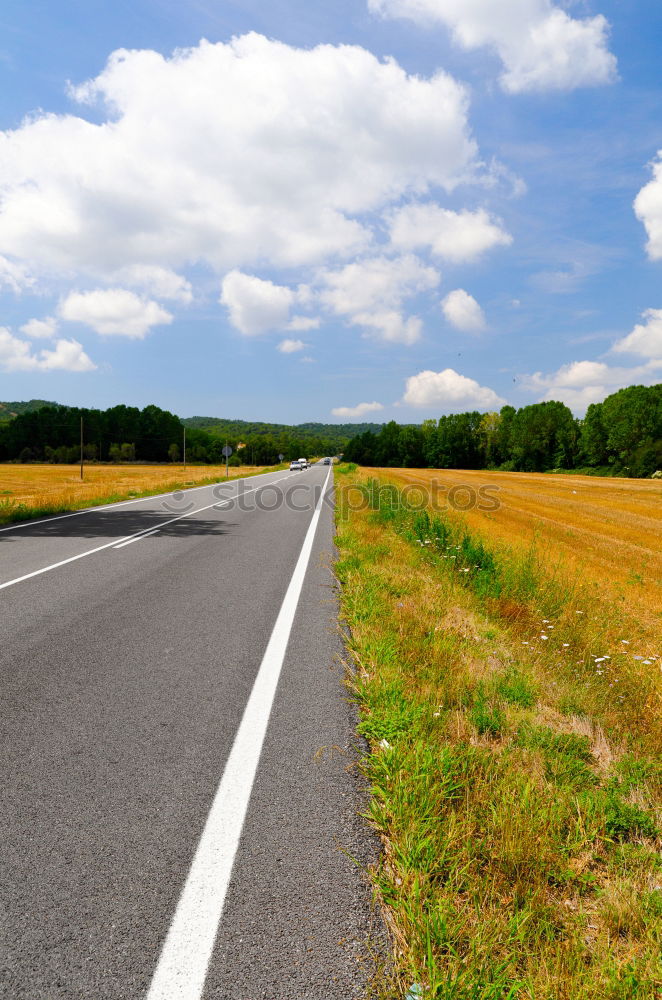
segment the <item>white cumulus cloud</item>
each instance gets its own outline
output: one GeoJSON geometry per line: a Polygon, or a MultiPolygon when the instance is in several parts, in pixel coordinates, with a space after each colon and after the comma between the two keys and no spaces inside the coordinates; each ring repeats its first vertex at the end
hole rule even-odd
{"type": "Polygon", "coordinates": [[[657,159],[652,165],[653,178],[639,192],[634,203],[635,214],[645,227],[648,236],[647,251],[651,259],[658,260],[662,258],[662,149],[657,154],[657,159]]]}
{"type": "Polygon", "coordinates": [[[621,385],[607,386],[602,384],[588,385],[578,388],[566,386],[555,386],[547,391],[540,399],[541,402],[548,401],[555,401],[564,403],[577,415],[584,414],[588,406],[594,403],[601,402],[606,396],[629,383],[625,382],[621,385]]]}
{"type": "Polygon", "coordinates": [[[43,319],[32,318],[20,327],[20,331],[26,336],[32,339],[50,339],[56,334],[58,327],[58,322],[56,318],[52,317],[47,317],[43,319]]]}
{"type": "Polygon", "coordinates": [[[4,286],[9,288],[16,293],[20,293],[34,285],[34,279],[28,272],[27,268],[23,265],[0,254],[0,287],[4,286]]]}
{"type": "MultiPolygon", "coordinates": [[[[0,133],[0,275],[19,285],[25,268],[40,275],[114,275],[126,267],[159,268],[175,273],[189,263],[205,263],[219,273],[236,268],[320,264],[337,255],[349,255],[371,243],[373,216],[406,195],[420,195],[439,187],[449,191],[476,174],[477,150],[467,123],[468,99],[465,88],[442,70],[427,78],[409,74],[393,59],[380,60],[360,46],[326,45],[299,49],[252,33],[224,43],[207,42],[177,51],[169,58],[151,50],[120,50],[112,54],[100,75],[70,92],[81,105],[80,115],[36,113],[14,130],[0,133]],[[89,121],[84,116],[86,103],[95,106],[89,121]]],[[[142,270],[151,294],[163,296],[164,272],[142,270]]],[[[188,292],[176,282],[170,291],[183,300],[188,292]]]]}
{"type": "Polygon", "coordinates": [[[277,284],[234,269],[224,277],[221,288],[220,302],[227,308],[232,325],[244,335],[252,336],[283,327],[288,323],[290,309],[296,299],[296,294],[291,288],[277,284]]]}
{"type": "Polygon", "coordinates": [[[612,351],[620,353],[631,353],[652,359],[662,359],[662,309],[648,309],[643,314],[644,322],[635,325],[632,331],[613,346],[612,351]]]}
{"type": "Polygon", "coordinates": [[[505,404],[505,400],[500,397],[490,388],[481,385],[476,381],[457,372],[450,368],[437,372],[426,370],[407,378],[404,396],[402,402],[413,407],[440,410],[444,412],[471,409],[491,409],[498,408],[505,404]]]}
{"type": "Polygon", "coordinates": [[[383,340],[411,344],[419,338],[422,324],[416,316],[406,318],[402,312],[404,302],[418,293],[436,288],[441,278],[437,270],[424,264],[412,254],[393,258],[382,256],[362,259],[335,270],[326,268],[318,274],[320,302],[330,311],[343,317],[383,340]]]}
{"type": "Polygon", "coordinates": [[[583,388],[604,382],[608,384],[610,373],[609,366],[602,362],[584,360],[566,364],[560,367],[555,373],[545,376],[540,373],[535,373],[531,378],[531,384],[535,386],[557,386],[569,388],[583,388]]]}
{"type": "Polygon", "coordinates": [[[450,324],[460,330],[467,332],[479,332],[485,329],[486,323],[483,311],[478,302],[468,293],[463,289],[454,289],[443,299],[441,304],[444,315],[450,324]]]}
{"type": "Polygon", "coordinates": [[[304,349],[307,345],[302,340],[286,338],[278,344],[278,350],[282,353],[289,354],[298,352],[304,349]]]}
{"type": "Polygon", "coordinates": [[[78,372],[91,371],[97,367],[84,351],[80,343],[72,339],[58,339],[53,350],[45,349],[39,352],[37,367],[43,370],[62,370],[78,372]]]}
{"type": "MultiPolygon", "coordinates": [[[[291,331],[307,331],[319,328],[321,321],[319,317],[309,317],[298,315],[291,318],[287,325],[287,329],[291,331]]],[[[301,300],[300,296],[297,296],[300,302],[301,300]]]]}
{"type": "Polygon", "coordinates": [[[550,373],[537,372],[522,379],[522,388],[544,393],[539,397],[540,401],[558,400],[567,404],[576,414],[582,414],[589,404],[602,401],[609,394],[638,382],[648,384],[657,380],[656,372],[662,369],[662,360],[653,361],[634,367],[611,366],[604,362],[588,360],[581,360],[562,365],[557,371],[550,373]]]}
{"type": "Polygon", "coordinates": [[[366,332],[386,342],[410,345],[421,339],[422,321],[416,316],[406,317],[394,310],[376,310],[372,312],[357,313],[352,318],[352,322],[363,327],[366,332]]]}
{"type": "Polygon", "coordinates": [[[398,249],[410,250],[425,247],[430,249],[433,254],[445,260],[456,263],[473,261],[494,246],[509,246],[513,239],[502,227],[499,220],[492,219],[485,210],[455,212],[444,208],[433,202],[407,204],[388,214],[391,242],[398,249]]]}
{"type": "Polygon", "coordinates": [[[188,304],[192,301],[193,296],[191,284],[186,278],[170,269],[156,265],[142,264],[133,264],[120,269],[114,276],[114,280],[121,284],[139,288],[144,292],[162,299],[188,304]]]}
{"type": "Polygon", "coordinates": [[[14,336],[9,329],[0,327],[0,369],[6,372],[26,372],[59,370],[77,372],[93,371],[96,366],[84,351],[81,344],[74,340],[58,339],[52,350],[44,349],[35,354],[30,343],[14,336]]]}
{"type": "Polygon", "coordinates": [[[360,403],[352,407],[337,407],[331,410],[333,416],[344,418],[353,418],[365,416],[366,414],[383,410],[384,406],[377,401],[360,403]]]}
{"type": "Polygon", "coordinates": [[[382,16],[408,18],[426,27],[434,23],[441,23],[450,29],[457,44],[468,50],[487,46],[496,52],[504,67],[500,80],[503,89],[512,93],[529,91],[570,90],[578,87],[606,84],[616,79],[616,59],[608,50],[609,24],[602,15],[581,19],[572,18],[559,6],[548,0],[367,0],[370,11],[382,16]]]}
{"type": "Polygon", "coordinates": [[[58,314],[64,320],[83,323],[102,335],[117,335],[135,339],[143,339],[153,326],[172,323],[173,316],[152,300],[145,300],[129,290],[118,288],[98,289],[87,292],[71,292],[58,305],[58,314]]]}

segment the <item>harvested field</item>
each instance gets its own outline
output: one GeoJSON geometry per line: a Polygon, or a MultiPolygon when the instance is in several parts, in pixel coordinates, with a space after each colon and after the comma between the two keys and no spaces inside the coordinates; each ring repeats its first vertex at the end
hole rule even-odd
{"type": "MultiPolygon", "coordinates": [[[[376,998],[415,995],[458,1000],[658,1000],[660,993],[662,794],[662,658],[657,580],[660,484],[652,482],[469,472],[359,469],[350,463],[337,467],[338,576],[351,660],[348,682],[360,711],[359,731],[370,744],[362,765],[372,789],[367,814],[382,840],[383,854],[370,874],[391,935],[392,957],[375,980],[376,998]],[[444,501],[443,488],[499,485],[499,509],[458,511],[444,501]],[[409,485],[425,486],[425,498],[417,497],[409,485]]],[[[467,501],[456,491],[456,508],[467,501]]]]}
{"type": "MultiPolygon", "coordinates": [[[[86,466],[82,483],[79,465],[25,464],[2,464],[0,468],[0,520],[11,520],[17,513],[26,517],[26,511],[49,512],[79,509],[100,503],[158,492],[179,489],[224,479],[226,474],[225,465],[188,466],[185,470],[181,465],[97,464],[86,466]]],[[[230,479],[258,473],[263,467],[243,467],[230,469],[230,479]]]]}
{"type": "Polygon", "coordinates": [[[635,620],[651,637],[660,634],[662,623],[662,481],[540,474],[453,470],[423,470],[387,469],[378,473],[401,486],[409,484],[423,487],[434,497],[434,487],[438,488],[436,507],[464,521],[471,532],[491,542],[504,543],[514,549],[530,548],[533,542],[548,571],[578,578],[593,585],[605,601],[617,603],[628,618],[635,620]],[[479,489],[484,486],[492,487],[491,495],[499,505],[493,510],[480,510],[479,489]],[[448,491],[463,485],[472,488],[474,494],[456,489],[453,498],[458,506],[465,507],[475,494],[479,505],[460,511],[449,502],[448,491]]]}

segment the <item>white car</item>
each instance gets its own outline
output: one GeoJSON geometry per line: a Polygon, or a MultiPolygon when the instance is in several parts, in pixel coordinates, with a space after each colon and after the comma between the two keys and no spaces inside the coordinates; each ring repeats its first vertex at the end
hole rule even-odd
{"type": "Polygon", "coordinates": [[[293,460],[290,464],[290,471],[300,471],[305,466],[302,466],[300,460],[293,460]]]}
{"type": "Polygon", "coordinates": [[[301,468],[302,469],[306,469],[310,466],[306,458],[300,458],[298,461],[301,468]]]}

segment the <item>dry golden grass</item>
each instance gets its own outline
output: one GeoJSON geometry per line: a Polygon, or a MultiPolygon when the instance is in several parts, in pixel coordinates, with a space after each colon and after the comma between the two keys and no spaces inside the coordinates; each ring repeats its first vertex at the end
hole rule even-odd
{"type": "MultiPolygon", "coordinates": [[[[79,465],[25,464],[2,464],[0,468],[0,501],[6,514],[11,512],[11,507],[22,505],[29,508],[79,509],[111,498],[121,499],[154,491],[164,491],[224,479],[226,472],[224,465],[187,466],[184,470],[182,465],[98,464],[85,466],[82,483],[79,465]]],[[[230,478],[257,473],[264,467],[243,467],[230,469],[230,478]]]]}
{"type": "MultiPolygon", "coordinates": [[[[402,487],[407,484],[430,488],[433,480],[446,489],[465,483],[477,492],[481,486],[497,487],[498,509],[493,511],[475,509],[459,512],[448,506],[448,513],[463,520],[471,532],[490,542],[505,543],[513,549],[529,548],[533,541],[549,568],[592,584],[603,600],[615,604],[651,638],[660,635],[662,620],[662,482],[648,480],[609,479],[581,476],[454,470],[388,470],[377,471],[402,487]]],[[[467,502],[468,494],[457,493],[461,505],[467,502]]],[[[439,505],[446,503],[443,490],[439,495],[439,505]]]]}

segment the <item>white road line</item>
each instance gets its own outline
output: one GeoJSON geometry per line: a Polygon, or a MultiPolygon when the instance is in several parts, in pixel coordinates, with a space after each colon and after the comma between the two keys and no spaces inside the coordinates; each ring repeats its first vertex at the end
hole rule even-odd
{"type": "Polygon", "coordinates": [[[197,1000],[201,997],[251,793],[293,622],[299,600],[329,477],[329,470],[248,701],[171,924],[145,1000],[197,1000]]]}
{"type": "Polygon", "coordinates": [[[145,502],[149,500],[155,500],[174,495],[174,493],[190,493],[205,489],[212,489],[216,486],[221,486],[226,484],[246,482],[250,478],[259,478],[276,473],[263,473],[253,477],[248,477],[205,484],[201,486],[187,488],[182,490],[176,490],[140,498],[134,498],[100,506],[92,507],[60,515],[45,518],[40,520],[21,522],[0,528],[0,533],[26,528],[63,519],[114,509],[121,506],[145,502]]]}
{"type": "MultiPolygon", "coordinates": [[[[0,590],[4,589],[104,550],[134,540],[153,529],[150,527],[123,538],[119,542],[115,539],[104,544],[26,574],[14,579],[0,584],[0,590]]],[[[157,526],[158,530],[183,519],[213,508],[219,509],[227,505],[237,498],[241,494],[236,494],[223,501],[216,501],[212,504],[188,512],[163,522],[157,526]]],[[[279,479],[252,489],[242,491],[241,496],[245,496],[249,494],[276,484],[290,476],[284,476],[279,479]]]]}
{"type": "Polygon", "coordinates": [[[127,540],[113,546],[115,549],[119,549],[129,545],[137,541],[155,534],[160,531],[160,527],[157,527],[143,533],[130,538],[127,540]]]}

